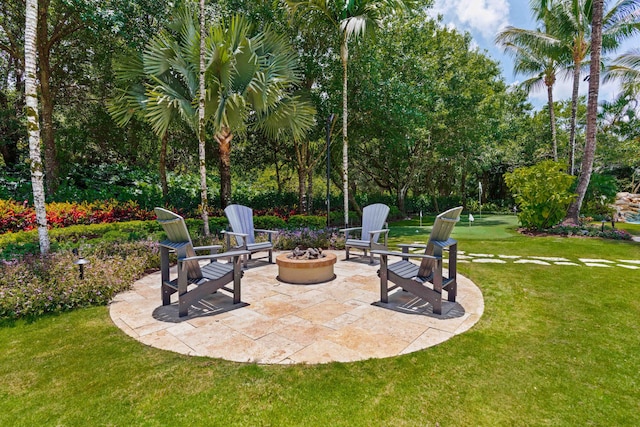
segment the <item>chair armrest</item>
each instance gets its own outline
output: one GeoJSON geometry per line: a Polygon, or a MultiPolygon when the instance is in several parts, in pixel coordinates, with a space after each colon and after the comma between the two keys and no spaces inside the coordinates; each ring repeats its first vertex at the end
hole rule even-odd
{"type": "Polygon", "coordinates": [[[443,258],[440,256],[436,256],[421,254],[410,254],[406,253],[389,251],[377,250],[372,250],[371,253],[373,254],[387,256],[395,256],[403,258],[427,259],[439,260],[443,258]]]}
{"type": "Polygon", "coordinates": [[[369,231],[369,234],[374,235],[372,234],[384,233],[388,233],[389,231],[389,229],[380,229],[382,230],[377,230],[369,231]]]}
{"type": "Polygon", "coordinates": [[[222,230],[221,234],[227,234],[231,235],[245,238],[248,237],[248,234],[244,233],[239,233],[231,231],[222,230]]]}
{"type": "Polygon", "coordinates": [[[415,244],[398,244],[399,247],[404,248],[410,249],[413,248],[417,248],[426,249],[427,245],[414,243],[415,244]]]}
{"type": "Polygon", "coordinates": [[[275,230],[258,229],[254,229],[255,232],[259,232],[272,234],[276,234],[279,232],[275,230]]]}
{"type": "Polygon", "coordinates": [[[255,229],[253,230],[257,233],[264,233],[268,234],[268,241],[272,243],[273,243],[273,236],[277,234],[279,232],[274,230],[259,229],[255,229]]]}
{"type": "Polygon", "coordinates": [[[360,230],[363,228],[361,227],[354,227],[350,228],[340,229],[337,231],[342,232],[346,232],[344,233],[351,231],[360,230]]]}
{"type": "Polygon", "coordinates": [[[212,250],[214,250],[217,251],[212,253],[215,254],[218,250],[222,249],[222,245],[211,245],[209,246],[203,246],[193,247],[194,251],[207,250],[207,249],[212,250]]]}
{"type": "Polygon", "coordinates": [[[190,261],[209,260],[223,258],[236,257],[246,255],[248,255],[250,252],[246,250],[239,250],[235,251],[232,251],[215,254],[187,257],[177,259],[180,262],[190,261]]]}

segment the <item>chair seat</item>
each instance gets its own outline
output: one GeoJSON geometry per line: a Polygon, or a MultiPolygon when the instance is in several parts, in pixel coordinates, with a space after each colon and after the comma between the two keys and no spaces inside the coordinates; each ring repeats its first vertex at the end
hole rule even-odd
{"type": "Polygon", "coordinates": [[[419,266],[409,261],[402,260],[389,265],[388,267],[388,271],[404,279],[411,279],[417,282],[422,283],[428,282],[431,276],[427,277],[418,277],[419,270],[419,266]]]}
{"type": "Polygon", "coordinates": [[[258,250],[264,250],[273,248],[273,246],[272,242],[261,242],[257,243],[247,244],[247,250],[252,251],[252,252],[258,250]]]}
{"type": "Polygon", "coordinates": [[[366,240],[352,239],[348,239],[345,241],[345,245],[348,246],[359,247],[366,248],[370,248],[371,246],[371,242],[366,240]]]}
{"type": "Polygon", "coordinates": [[[206,279],[213,280],[218,279],[229,273],[233,273],[234,268],[232,262],[226,263],[216,262],[212,262],[203,267],[201,267],[202,277],[206,279]]]}

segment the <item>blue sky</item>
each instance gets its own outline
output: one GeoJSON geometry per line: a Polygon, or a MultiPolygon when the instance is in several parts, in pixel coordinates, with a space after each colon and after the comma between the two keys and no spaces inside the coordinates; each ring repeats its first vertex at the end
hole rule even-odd
{"type": "MultiPolygon", "coordinates": [[[[494,44],[495,35],[503,28],[508,25],[524,28],[533,29],[535,25],[532,19],[528,0],[435,0],[433,13],[443,15],[443,23],[456,28],[461,31],[468,31],[480,49],[486,50],[491,57],[500,62],[505,80],[509,83],[515,83],[524,80],[524,76],[513,76],[513,64],[509,56],[503,54],[501,49],[494,44]]],[[[571,99],[571,79],[559,79],[554,90],[554,96],[556,100],[571,99]]],[[[614,84],[601,85],[600,100],[612,100],[618,92],[618,86],[614,84]]],[[[546,91],[543,89],[530,94],[530,100],[536,107],[540,107],[546,103],[546,91]]],[[[636,36],[635,38],[624,43],[619,53],[623,52],[640,45],[640,37],[636,36]]],[[[580,94],[587,94],[587,83],[581,81],[580,94]]]]}

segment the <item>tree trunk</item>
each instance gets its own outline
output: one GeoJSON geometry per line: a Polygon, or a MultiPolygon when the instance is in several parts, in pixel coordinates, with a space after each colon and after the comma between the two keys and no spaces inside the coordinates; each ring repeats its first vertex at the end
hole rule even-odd
{"type": "Polygon", "coordinates": [[[346,35],[343,35],[343,40],[341,48],[341,57],[343,69],[343,179],[344,217],[345,227],[348,227],[349,195],[348,168],[348,140],[347,136],[348,108],[347,100],[348,78],[347,70],[348,58],[348,48],[346,35]]]}
{"type": "Polygon", "coordinates": [[[199,164],[201,191],[202,219],[204,226],[204,235],[209,237],[210,233],[208,219],[208,201],[206,175],[206,170],[205,131],[205,102],[206,98],[205,83],[205,0],[200,0],[199,4],[200,8],[199,14],[200,24],[200,40],[199,63],[199,92],[198,127],[199,149],[199,164]]]}
{"type": "Polygon", "coordinates": [[[313,168],[310,168],[308,172],[307,179],[307,214],[310,215],[313,213],[313,168]]]}
{"type": "Polygon", "coordinates": [[[558,161],[557,144],[557,135],[556,126],[555,111],[553,103],[553,85],[547,86],[549,107],[550,123],[553,151],[553,160],[557,162],[558,161]]]}
{"type": "Polygon", "coordinates": [[[57,189],[59,167],[56,152],[55,139],[53,125],[53,116],[54,102],[51,90],[50,81],[51,75],[50,54],[50,50],[48,34],[48,18],[49,0],[40,1],[38,12],[37,44],[38,54],[39,73],[42,107],[42,138],[44,145],[44,157],[46,189],[48,195],[53,195],[57,189]]]}
{"type": "Polygon", "coordinates": [[[159,164],[159,170],[162,192],[163,202],[166,207],[168,203],[168,189],[166,169],[167,148],[168,136],[168,132],[165,132],[161,139],[161,144],[159,164]]]}
{"type": "Polygon", "coordinates": [[[574,54],[573,88],[572,91],[572,101],[570,125],[570,138],[569,143],[570,147],[569,160],[569,170],[571,175],[575,175],[575,151],[576,137],[577,115],[578,98],[579,94],[580,72],[580,59],[574,54]]]}
{"type": "Polygon", "coordinates": [[[41,143],[38,112],[38,104],[36,80],[36,63],[37,55],[36,51],[38,0],[26,0],[25,37],[25,93],[27,108],[27,128],[29,140],[30,164],[32,187],[40,247],[41,254],[49,253],[50,245],[47,224],[43,178],[43,165],[41,159],[40,147],[41,143]]]}
{"type": "Polygon", "coordinates": [[[280,174],[280,166],[278,160],[277,151],[273,149],[273,157],[274,161],[276,178],[277,182],[277,192],[279,195],[282,194],[282,184],[280,174]]]}
{"type": "Polygon", "coordinates": [[[397,202],[399,210],[404,214],[406,214],[405,204],[407,192],[408,192],[408,185],[404,185],[398,189],[397,196],[397,202]]]}
{"type": "Polygon", "coordinates": [[[600,73],[600,58],[602,41],[603,0],[594,0],[593,5],[591,51],[590,73],[587,112],[587,119],[586,138],[582,166],[577,188],[577,197],[570,206],[565,219],[565,223],[578,224],[580,211],[591,176],[596,147],[597,117],[598,97],[600,73]]]}
{"type": "Polygon", "coordinates": [[[299,167],[297,168],[298,178],[298,198],[299,196],[298,213],[300,214],[304,214],[305,204],[305,176],[306,174],[303,168],[299,167]]]}
{"type": "Polygon", "coordinates": [[[220,194],[221,207],[224,209],[231,201],[231,186],[230,163],[231,140],[234,137],[229,128],[223,128],[221,132],[217,133],[215,137],[219,147],[219,154],[220,160],[219,164],[220,184],[221,185],[220,194]]]}

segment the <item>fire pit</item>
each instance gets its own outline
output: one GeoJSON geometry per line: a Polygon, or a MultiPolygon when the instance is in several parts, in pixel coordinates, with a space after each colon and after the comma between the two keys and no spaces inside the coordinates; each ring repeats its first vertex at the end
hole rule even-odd
{"type": "Polygon", "coordinates": [[[277,280],[288,283],[297,284],[314,284],[327,282],[333,280],[335,276],[333,267],[337,260],[336,254],[330,253],[316,253],[319,251],[308,250],[304,252],[298,250],[288,254],[281,254],[276,257],[276,262],[278,266],[279,272],[277,280]]]}

